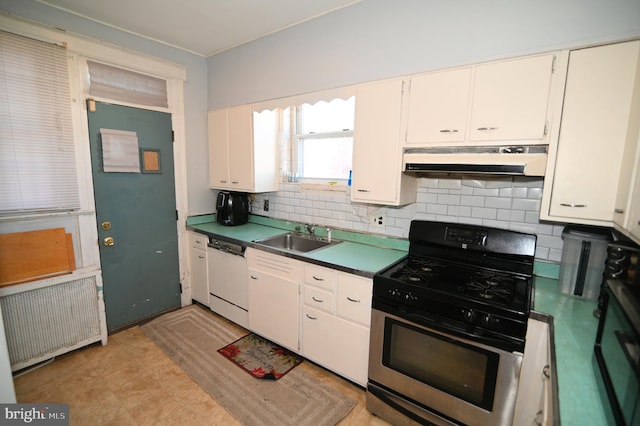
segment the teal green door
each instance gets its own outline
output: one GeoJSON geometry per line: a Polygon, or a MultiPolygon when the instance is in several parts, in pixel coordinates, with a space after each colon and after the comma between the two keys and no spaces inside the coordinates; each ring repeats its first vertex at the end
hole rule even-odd
{"type": "MultiPolygon", "coordinates": [[[[166,113],[96,102],[96,111],[88,113],[94,190],[107,325],[108,331],[112,332],[157,314],[180,306],[180,287],[178,257],[177,222],[171,115],[166,113]],[[103,156],[103,144],[101,129],[135,132],[138,138],[139,154],[145,152],[148,157],[146,161],[139,155],[140,173],[105,171],[103,156]]],[[[119,145],[115,144],[111,150],[117,152],[119,145]]]]}

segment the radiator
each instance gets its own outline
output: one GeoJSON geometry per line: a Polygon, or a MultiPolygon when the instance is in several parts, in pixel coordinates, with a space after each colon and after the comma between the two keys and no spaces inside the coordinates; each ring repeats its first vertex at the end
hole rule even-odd
{"type": "Polygon", "coordinates": [[[85,277],[12,294],[1,297],[0,301],[12,371],[16,371],[61,354],[100,340],[106,345],[106,327],[101,319],[104,315],[101,290],[97,284],[97,276],[91,275],[85,277]]]}

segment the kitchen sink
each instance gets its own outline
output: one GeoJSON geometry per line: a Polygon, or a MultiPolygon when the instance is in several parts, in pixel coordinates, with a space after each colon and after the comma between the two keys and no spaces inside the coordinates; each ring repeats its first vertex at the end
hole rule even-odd
{"type": "Polygon", "coordinates": [[[294,233],[289,233],[287,234],[279,235],[263,239],[252,241],[255,243],[275,248],[305,253],[339,243],[336,241],[331,241],[323,240],[300,234],[294,233]]]}

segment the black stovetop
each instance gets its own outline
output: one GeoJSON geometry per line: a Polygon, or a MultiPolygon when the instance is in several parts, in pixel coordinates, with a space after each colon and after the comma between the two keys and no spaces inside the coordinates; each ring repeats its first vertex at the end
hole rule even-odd
{"type": "Polygon", "coordinates": [[[536,239],[536,235],[479,226],[425,221],[412,221],[409,238],[410,246],[408,258],[375,275],[373,289],[374,307],[382,303],[399,312],[411,312],[414,317],[430,318],[430,322],[449,323],[470,335],[489,335],[524,342],[527,320],[533,304],[533,267],[536,239]]]}

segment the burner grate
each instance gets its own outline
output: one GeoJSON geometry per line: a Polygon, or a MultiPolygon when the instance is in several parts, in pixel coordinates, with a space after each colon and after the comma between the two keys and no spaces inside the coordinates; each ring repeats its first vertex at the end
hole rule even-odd
{"type": "Polygon", "coordinates": [[[422,259],[417,258],[413,259],[410,259],[408,263],[391,275],[391,277],[405,282],[416,284],[428,284],[438,279],[443,268],[444,268],[444,264],[431,259],[422,259]]]}
{"type": "Polygon", "coordinates": [[[495,272],[489,271],[478,271],[471,276],[468,282],[461,287],[461,293],[465,296],[482,300],[489,301],[494,304],[498,304],[508,306],[512,303],[518,281],[516,277],[495,272]]]}

